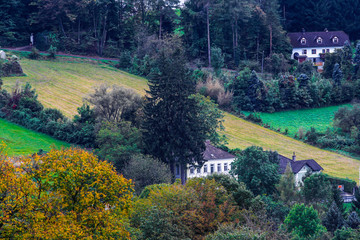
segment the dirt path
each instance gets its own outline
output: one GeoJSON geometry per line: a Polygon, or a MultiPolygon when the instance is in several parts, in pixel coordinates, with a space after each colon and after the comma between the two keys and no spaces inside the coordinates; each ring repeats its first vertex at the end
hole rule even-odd
{"type": "MultiPolygon", "coordinates": [[[[71,57],[83,58],[87,59],[98,60],[117,61],[119,60],[116,58],[106,58],[98,56],[94,56],[69,54],[64,52],[57,52],[56,56],[71,57]]],[[[30,52],[32,48],[31,46],[21,46],[23,47],[9,48],[0,48],[2,49],[11,51],[24,52],[30,52]]],[[[48,52],[44,51],[38,51],[43,54],[48,54],[48,52]]]]}

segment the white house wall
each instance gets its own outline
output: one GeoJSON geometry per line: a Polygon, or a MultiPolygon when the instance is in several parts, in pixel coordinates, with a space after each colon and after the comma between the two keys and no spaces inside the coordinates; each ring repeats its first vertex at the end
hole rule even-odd
{"type": "Polygon", "coordinates": [[[230,158],[232,159],[222,159],[210,160],[206,161],[202,167],[201,166],[200,171],[199,173],[197,168],[194,168],[194,172],[192,174],[191,171],[190,166],[188,167],[187,172],[187,178],[202,177],[204,177],[210,175],[214,173],[218,173],[229,174],[229,172],[231,169],[231,165],[235,158],[230,158]],[[211,171],[211,167],[212,163],[214,167],[214,171],[212,173],[211,171]],[[225,163],[227,166],[227,171],[224,170],[225,163]],[[218,171],[218,164],[220,164],[220,171],[218,171]],[[207,168],[207,170],[205,173],[204,169],[207,168]]]}
{"type": "Polygon", "coordinates": [[[318,54],[323,53],[323,49],[325,49],[325,54],[326,52],[326,50],[329,49],[329,52],[332,53],[336,50],[334,49],[340,49],[343,47],[327,47],[323,46],[325,47],[318,47],[300,48],[293,48],[291,58],[294,59],[294,54],[297,53],[301,56],[305,56],[305,55],[309,58],[318,58],[321,56],[318,54]],[[312,54],[312,50],[315,49],[316,49],[316,54],[312,54]],[[303,54],[303,50],[307,50],[307,54],[303,54]]]}

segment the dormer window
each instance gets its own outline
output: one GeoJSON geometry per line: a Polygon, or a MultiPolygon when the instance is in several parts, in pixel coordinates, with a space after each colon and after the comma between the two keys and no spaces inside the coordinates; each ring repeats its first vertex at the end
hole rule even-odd
{"type": "Polygon", "coordinates": [[[333,43],[337,44],[339,40],[338,37],[335,36],[333,39],[333,43]]]}
{"type": "Polygon", "coordinates": [[[320,37],[317,38],[317,43],[320,44],[322,44],[322,38],[320,37]]]}
{"type": "Polygon", "coordinates": [[[301,44],[306,44],[306,38],[302,37],[304,38],[300,38],[302,39],[300,40],[301,44]]]}

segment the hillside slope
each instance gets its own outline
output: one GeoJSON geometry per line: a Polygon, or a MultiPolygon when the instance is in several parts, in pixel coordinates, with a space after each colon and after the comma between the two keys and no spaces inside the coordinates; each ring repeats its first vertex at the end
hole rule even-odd
{"type": "MultiPolygon", "coordinates": [[[[70,116],[76,113],[76,109],[82,102],[82,98],[91,91],[93,86],[103,83],[123,85],[134,89],[143,94],[147,87],[147,83],[145,79],[126,73],[103,64],[79,63],[37,61],[24,59],[21,61],[24,71],[28,75],[25,77],[4,78],[5,87],[9,88],[15,84],[16,80],[23,82],[29,82],[36,88],[42,103],[47,107],[56,107],[63,111],[66,115],[70,116]]],[[[266,149],[275,150],[288,157],[292,157],[293,151],[297,154],[297,159],[314,159],[322,165],[326,172],[334,176],[347,177],[354,180],[358,179],[358,172],[360,165],[360,161],[327,151],[316,148],[280,134],[243,120],[230,114],[226,114],[225,121],[226,134],[229,138],[229,147],[234,148],[244,148],[253,145],[261,146],[266,149]]]]}
{"type": "Polygon", "coordinates": [[[70,146],[70,144],[55,139],[47,135],[32,131],[25,128],[9,122],[4,120],[0,118],[0,142],[4,142],[7,146],[6,152],[10,156],[16,156],[21,155],[32,154],[37,152],[41,149],[46,151],[50,150],[52,145],[56,147],[56,148],[60,148],[61,146],[68,147],[70,146]]]}

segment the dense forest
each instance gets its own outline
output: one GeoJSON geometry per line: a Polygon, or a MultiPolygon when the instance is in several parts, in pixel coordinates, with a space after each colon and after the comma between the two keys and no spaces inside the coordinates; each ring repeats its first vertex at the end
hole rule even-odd
{"type": "Polygon", "coordinates": [[[0,16],[2,20],[0,27],[0,46],[20,46],[29,45],[31,33],[34,33],[36,47],[41,50],[47,50],[51,47],[67,52],[87,54],[97,54],[105,56],[117,57],[126,52],[130,52],[139,56],[144,54],[143,50],[148,40],[161,38],[166,35],[175,33],[181,36],[189,59],[200,61],[207,65],[211,62],[209,55],[211,47],[220,48],[224,54],[226,64],[230,67],[237,66],[240,60],[255,60],[259,62],[263,56],[267,57],[273,53],[281,53],[287,56],[291,49],[284,30],[291,32],[300,30],[304,28],[309,31],[321,31],[325,28],[332,30],[344,30],[354,40],[359,38],[359,26],[357,22],[360,0],[335,1],[303,1],[253,0],[187,0],[183,5],[177,0],[123,0],[119,1],[113,0],[86,1],[66,0],[53,1],[48,0],[13,0],[0,3],[0,16]]]}

